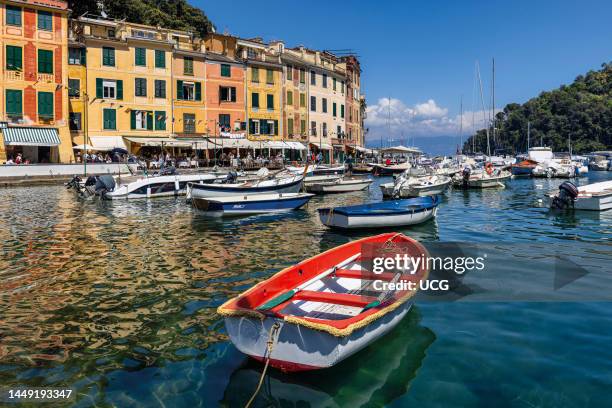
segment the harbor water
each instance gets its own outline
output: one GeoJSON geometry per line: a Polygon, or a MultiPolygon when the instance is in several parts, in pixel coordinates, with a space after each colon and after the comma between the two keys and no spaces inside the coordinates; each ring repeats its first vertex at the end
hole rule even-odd
{"type": "MultiPolygon", "coordinates": [[[[73,388],[78,396],[66,406],[191,407],[243,406],[257,387],[262,367],[237,351],[227,338],[223,322],[215,311],[220,304],[283,268],[338,245],[375,232],[346,233],[327,230],[318,219],[316,208],[381,200],[378,184],[390,179],[377,179],[368,191],[314,198],[303,210],[281,215],[268,215],[221,220],[205,218],[186,205],[183,198],[110,202],[79,202],[62,186],[0,189],[0,386],[52,386],[73,388]]],[[[537,199],[560,184],[561,180],[515,179],[506,188],[477,191],[447,191],[434,221],[398,230],[422,242],[478,242],[521,247],[512,264],[498,268],[539,276],[532,260],[561,253],[571,257],[574,263],[591,267],[596,272],[579,278],[587,284],[593,282],[582,301],[529,302],[507,301],[469,302],[418,302],[395,330],[331,370],[287,375],[271,370],[256,400],[255,406],[336,407],[382,406],[541,407],[599,407],[612,402],[612,303],[600,300],[610,295],[612,264],[612,212],[553,213],[540,206],[537,199]]],[[[592,172],[581,184],[612,179],[612,172],[592,172]]]]}

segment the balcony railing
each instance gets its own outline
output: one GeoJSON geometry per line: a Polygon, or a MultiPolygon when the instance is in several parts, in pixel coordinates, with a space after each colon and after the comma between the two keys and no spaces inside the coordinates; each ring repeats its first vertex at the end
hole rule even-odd
{"type": "Polygon", "coordinates": [[[24,77],[23,71],[9,70],[10,71],[5,71],[5,75],[4,76],[5,80],[10,81],[21,81],[25,78],[24,77]]]}

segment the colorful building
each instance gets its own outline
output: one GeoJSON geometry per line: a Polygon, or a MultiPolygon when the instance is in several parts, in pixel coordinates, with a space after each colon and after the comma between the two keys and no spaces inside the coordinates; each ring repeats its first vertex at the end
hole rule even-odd
{"type": "Polygon", "coordinates": [[[364,142],[362,110],[360,87],[360,77],[361,71],[359,62],[355,56],[347,56],[342,58],[343,61],[346,65],[346,106],[345,110],[346,128],[346,136],[344,140],[347,146],[364,146],[364,142]]]}
{"type": "Polygon", "coordinates": [[[47,162],[69,162],[73,159],[68,122],[67,55],[68,8],[66,1],[56,0],[22,0],[18,1],[0,0],[0,58],[2,62],[0,66],[0,133],[2,137],[0,141],[0,163],[20,155],[26,160],[32,163],[47,162]]]}
{"type": "Polygon", "coordinates": [[[303,142],[307,144],[308,140],[308,86],[307,79],[308,65],[305,61],[301,59],[301,53],[294,50],[285,48],[282,44],[281,46],[284,51],[281,55],[281,59],[283,64],[283,89],[284,101],[282,114],[283,120],[283,140],[303,142]]]}

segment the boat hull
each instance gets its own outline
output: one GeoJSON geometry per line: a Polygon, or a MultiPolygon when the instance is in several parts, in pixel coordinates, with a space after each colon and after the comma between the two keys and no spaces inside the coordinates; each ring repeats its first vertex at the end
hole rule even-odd
{"type": "Polygon", "coordinates": [[[533,171],[533,167],[513,166],[512,165],[511,171],[513,176],[520,177],[529,177],[531,176],[533,171]]]}
{"type": "MultiPolygon", "coordinates": [[[[579,193],[573,204],[573,209],[577,210],[598,211],[604,211],[612,209],[612,181],[606,181],[578,187],[579,193]]],[[[551,207],[554,199],[558,194],[558,192],[553,192],[545,195],[545,204],[547,207],[551,207]]]]}
{"type": "Polygon", "coordinates": [[[422,223],[434,218],[437,212],[437,207],[416,211],[412,212],[408,211],[402,214],[384,215],[349,215],[327,211],[327,209],[319,210],[319,216],[322,223],[330,228],[350,229],[385,228],[392,227],[396,227],[414,225],[422,223]]]}
{"type": "Polygon", "coordinates": [[[397,326],[409,311],[413,302],[407,301],[394,310],[364,327],[356,330],[348,336],[339,337],[323,331],[308,328],[271,317],[262,320],[243,316],[238,317],[230,316],[225,318],[225,325],[230,338],[239,351],[259,361],[265,360],[263,355],[272,325],[277,322],[282,325],[279,336],[270,357],[270,365],[278,369],[291,372],[312,370],[328,368],[333,366],[358,352],[397,326]]]}
{"type": "Polygon", "coordinates": [[[190,184],[191,190],[189,194],[192,199],[199,198],[207,198],[233,196],[240,196],[258,194],[271,194],[276,193],[280,194],[291,193],[297,193],[302,189],[303,177],[295,177],[293,181],[285,183],[280,183],[276,184],[264,182],[257,186],[241,185],[208,184],[204,185],[200,184],[190,184]]]}
{"type": "Polygon", "coordinates": [[[105,194],[103,198],[112,200],[131,199],[140,199],[181,196],[186,194],[188,183],[205,184],[209,184],[221,177],[215,175],[205,174],[203,175],[184,175],[162,176],[143,178],[127,184],[120,185],[113,191],[105,194]]]}
{"type": "MultiPolygon", "coordinates": [[[[399,198],[407,198],[431,196],[442,194],[446,191],[451,181],[450,177],[447,182],[423,186],[403,186],[399,192],[399,198]]],[[[395,184],[393,183],[385,183],[380,185],[381,190],[383,197],[388,198],[393,197],[395,184]]]]}
{"type": "Polygon", "coordinates": [[[307,191],[318,194],[335,193],[342,193],[366,190],[373,181],[368,179],[364,180],[353,180],[333,182],[321,183],[315,183],[311,185],[306,187],[307,191]]]}
{"type": "Polygon", "coordinates": [[[241,197],[236,197],[236,199],[229,199],[221,200],[220,198],[214,199],[192,198],[192,205],[195,209],[200,211],[205,215],[213,217],[249,215],[258,214],[283,212],[298,209],[306,204],[312,196],[311,194],[290,194],[286,196],[282,194],[274,194],[272,195],[261,195],[241,197]]]}

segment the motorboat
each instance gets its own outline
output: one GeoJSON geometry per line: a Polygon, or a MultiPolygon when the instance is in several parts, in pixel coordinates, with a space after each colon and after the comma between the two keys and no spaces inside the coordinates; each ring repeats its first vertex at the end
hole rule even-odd
{"type": "Polygon", "coordinates": [[[534,167],[532,173],[533,177],[544,178],[571,178],[576,176],[576,167],[570,160],[566,159],[554,159],[544,162],[540,163],[534,167]]]}
{"type": "Polygon", "coordinates": [[[359,191],[367,189],[373,181],[366,177],[344,177],[333,180],[323,181],[311,183],[305,186],[307,192],[319,194],[334,193],[341,193],[359,191]]]}
{"type": "Polygon", "coordinates": [[[384,183],[379,186],[384,198],[389,198],[393,197],[398,198],[405,198],[435,195],[442,194],[448,187],[451,183],[452,179],[450,177],[437,175],[417,177],[414,177],[404,174],[393,183],[384,183]]]}
{"type": "Polygon", "coordinates": [[[381,176],[390,176],[395,174],[402,173],[407,170],[413,166],[408,161],[403,163],[385,165],[387,164],[373,164],[373,169],[372,171],[374,175],[381,176]]]}
{"type": "Polygon", "coordinates": [[[253,194],[290,193],[298,193],[302,188],[304,177],[303,175],[294,175],[292,176],[275,178],[271,179],[221,184],[209,184],[187,183],[187,195],[188,199],[205,198],[228,196],[241,196],[253,194]]]}
{"type": "Polygon", "coordinates": [[[328,227],[346,229],[393,227],[404,226],[420,224],[436,216],[437,208],[441,200],[439,196],[428,196],[415,198],[387,201],[376,203],[342,207],[327,208],[319,209],[319,217],[322,223],[328,227]]]}
{"type": "Polygon", "coordinates": [[[610,164],[610,161],[604,156],[600,156],[596,155],[598,156],[593,156],[589,164],[589,166],[590,170],[595,171],[607,171],[610,164]]]}
{"type": "Polygon", "coordinates": [[[548,207],[556,209],[570,209],[583,210],[602,211],[612,209],[612,180],[579,186],[567,181],[563,183],[559,186],[559,191],[554,191],[545,195],[545,203],[548,207]]]}
{"type": "Polygon", "coordinates": [[[354,355],[392,330],[401,322],[411,308],[413,297],[420,286],[419,282],[428,278],[427,262],[416,265],[410,262],[409,267],[376,274],[368,270],[368,263],[372,264],[372,256],[361,252],[364,247],[390,248],[399,245],[409,257],[421,257],[428,252],[420,243],[399,233],[388,233],[353,241],[322,253],[281,271],[220,306],[217,311],[224,319],[227,332],[231,341],[239,351],[265,364],[283,371],[294,372],[329,368],[354,355]],[[405,283],[390,291],[391,283],[405,283]]]}
{"type": "Polygon", "coordinates": [[[518,177],[530,177],[534,169],[538,164],[535,160],[527,159],[511,165],[511,172],[513,176],[518,177]]]}
{"type": "Polygon", "coordinates": [[[328,175],[306,176],[304,180],[304,186],[307,190],[310,185],[325,182],[330,182],[338,180],[343,176],[339,174],[330,174],[328,175]]]}
{"type": "Polygon", "coordinates": [[[453,177],[453,185],[457,187],[464,188],[477,189],[499,187],[505,187],[505,182],[511,177],[511,173],[508,171],[498,169],[494,169],[489,166],[484,169],[479,169],[474,171],[469,167],[464,168],[461,174],[458,174],[453,177]]]}
{"type": "Polygon", "coordinates": [[[361,163],[357,163],[352,167],[352,172],[355,174],[365,174],[370,173],[373,171],[373,167],[371,164],[361,163]]]}
{"type": "Polygon", "coordinates": [[[275,193],[273,194],[257,194],[238,196],[215,197],[209,198],[196,198],[192,197],[191,202],[193,207],[208,216],[214,217],[247,215],[267,213],[273,213],[289,211],[297,209],[305,205],[314,195],[306,193],[275,193]]]}
{"type": "Polygon", "coordinates": [[[297,175],[302,175],[306,171],[307,176],[335,175],[340,175],[344,174],[345,170],[344,165],[336,166],[331,166],[316,164],[318,165],[308,165],[308,169],[304,166],[286,166],[285,170],[297,175]]]}

